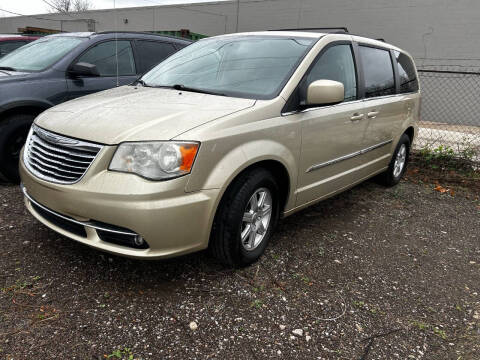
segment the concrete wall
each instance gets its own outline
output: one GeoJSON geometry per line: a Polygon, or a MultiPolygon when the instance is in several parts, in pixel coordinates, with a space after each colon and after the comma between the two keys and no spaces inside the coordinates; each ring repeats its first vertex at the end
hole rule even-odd
{"type": "MultiPolygon", "coordinates": [[[[260,30],[281,28],[347,26],[351,32],[375,38],[382,38],[412,53],[420,66],[443,64],[468,65],[480,65],[480,15],[480,1],[476,0],[241,0],[238,30],[243,31],[260,30]]],[[[154,30],[174,30],[186,28],[194,32],[210,35],[216,35],[236,31],[236,1],[176,6],[158,6],[150,7],[91,11],[70,16],[48,14],[28,17],[0,18],[0,33],[16,32],[18,27],[33,26],[61,29],[65,31],[87,31],[88,27],[85,21],[75,19],[94,19],[96,31],[115,30],[147,31],[154,30]],[[128,19],[128,23],[124,23],[124,19],[128,19]]]]}
{"type": "MultiPolygon", "coordinates": [[[[480,72],[480,0],[240,0],[238,31],[249,31],[288,28],[315,27],[332,27],[347,26],[351,33],[377,38],[381,38],[410,52],[414,57],[419,68],[427,69],[472,70],[480,72]]],[[[88,31],[87,19],[94,19],[95,31],[119,30],[125,31],[178,30],[184,28],[200,34],[213,35],[235,32],[237,27],[237,1],[226,1],[209,3],[172,6],[159,6],[110,10],[90,11],[69,16],[52,14],[23,17],[0,18],[0,33],[16,32],[19,27],[32,26],[59,29],[66,31],[88,31]]],[[[434,75],[423,80],[424,98],[423,119],[429,121],[466,124],[480,126],[480,121],[476,114],[480,111],[480,102],[472,101],[468,107],[458,105],[465,103],[465,96],[476,97],[480,88],[480,76],[472,76],[467,83],[462,79],[434,75]]]]}

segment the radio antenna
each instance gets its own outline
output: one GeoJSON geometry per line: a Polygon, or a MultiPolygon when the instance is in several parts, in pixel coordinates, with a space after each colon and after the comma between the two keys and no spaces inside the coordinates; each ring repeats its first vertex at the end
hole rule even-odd
{"type": "Polygon", "coordinates": [[[116,0],[113,0],[114,10],[114,20],[115,34],[114,39],[115,37],[115,49],[116,69],[116,86],[119,87],[119,73],[118,54],[118,46],[117,33],[118,29],[117,24],[116,2],[116,0]]]}

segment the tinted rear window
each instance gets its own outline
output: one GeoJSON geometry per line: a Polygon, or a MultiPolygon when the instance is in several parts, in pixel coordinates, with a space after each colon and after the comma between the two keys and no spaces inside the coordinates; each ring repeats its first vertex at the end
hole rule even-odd
{"type": "Polygon", "coordinates": [[[410,58],[405,54],[395,51],[395,56],[398,64],[398,68],[400,80],[400,89],[401,93],[405,93],[414,92],[418,91],[419,85],[416,73],[414,64],[410,58]]]}
{"type": "Polygon", "coordinates": [[[363,46],[360,46],[360,55],[362,62],[363,69],[365,77],[365,89],[367,98],[390,95],[395,94],[396,90],[395,89],[394,72],[389,51],[381,49],[363,46]]]}
{"type": "Polygon", "coordinates": [[[0,56],[2,56],[28,43],[25,41],[7,41],[5,42],[0,42],[0,56]]]}
{"type": "Polygon", "coordinates": [[[144,73],[152,68],[161,62],[176,51],[173,45],[169,43],[158,42],[154,41],[138,40],[136,43],[136,49],[141,63],[141,67],[140,72],[144,73]]]}

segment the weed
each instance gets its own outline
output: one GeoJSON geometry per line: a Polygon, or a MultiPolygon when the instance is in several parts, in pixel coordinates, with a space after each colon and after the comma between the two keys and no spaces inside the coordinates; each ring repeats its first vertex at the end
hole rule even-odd
{"type": "Polygon", "coordinates": [[[440,330],[439,328],[435,327],[434,326],[433,331],[436,335],[440,337],[444,340],[447,338],[446,333],[444,330],[440,330]]]}
{"type": "Polygon", "coordinates": [[[357,307],[363,308],[365,305],[366,304],[362,301],[353,301],[353,305],[355,305],[357,307]]]}
{"type": "Polygon", "coordinates": [[[277,261],[280,260],[280,255],[276,254],[272,254],[272,258],[277,261]]]}
{"type": "Polygon", "coordinates": [[[260,287],[253,287],[253,291],[256,292],[261,292],[265,290],[265,286],[263,285],[258,286],[260,287]]]}
{"type": "Polygon", "coordinates": [[[258,309],[262,307],[263,305],[263,301],[259,299],[257,299],[253,301],[250,306],[253,307],[257,308],[258,309]]]}
{"type": "Polygon", "coordinates": [[[110,354],[109,355],[105,354],[104,357],[104,358],[109,359],[114,359],[112,358],[119,359],[133,360],[134,356],[131,349],[126,347],[125,348],[116,350],[114,351],[110,354]]]}
{"type": "Polygon", "coordinates": [[[301,279],[306,285],[311,285],[312,283],[310,279],[306,276],[302,276],[301,279]]]}
{"type": "Polygon", "coordinates": [[[320,257],[324,257],[325,255],[325,250],[323,246],[319,246],[318,253],[320,257]]]}
{"type": "Polygon", "coordinates": [[[2,288],[1,291],[5,293],[12,291],[15,292],[15,291],[22,290],[28,287],[32,287],[37,280],[41,278],[37,276],[33,276],[35,277],[32,277],[32,281],[24,280],[17,280],[15,284],[7,287],[2,288]]]}
{"type": "Polygon", "coordinates": [[[422,331],[429,329],[430,325],[427,324],[423,322],[419,321],[413,321],[412,320],[411,325],[417,328],[422,331]]]}
{"type": "Polygon", "coordinates": [[[464,145],[456,150],[449,146],[445,145],[440,145],[437,147],[433,148],[428,144],[420,150],[420,157],[431,169],[439,169],[441,168],[453,171],[459,169],[472,171],[472,162],[479,154],[478,149],[467,141],[462,144],[464,145]]]}
{"type": "Polygon", "coordinates": [[[410,321],[411,325],[417,328],[422,331],[425,331],[431,329],[436,336],[438,336],[444,340],[448,338],[447,337],[445,330],[442,330],[435,326],[419,321],[410,321]]]}

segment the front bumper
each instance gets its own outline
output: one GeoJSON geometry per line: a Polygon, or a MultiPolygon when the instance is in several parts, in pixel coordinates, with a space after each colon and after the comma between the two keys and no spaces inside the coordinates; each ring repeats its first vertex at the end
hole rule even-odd
{"type": "Polygon", "coordinates": [[[152,182],[131,174],[125,174],[106,171],[102,164],[95,164],[78,184],[62,185],[44,181],[31,174],[21,160],[20,168],[26,207],[34,217],[53,230],[69,238],[104,251],[127,257],[154,259],[177,256],[207,248],[219,191],[214,189],[191,193],[186,193],[184,189],[189,176],[162,182],[152,182]],[[117,233],[124,238],[143,236],[149,248],[135,248],[106,240],[105,234],[113,236],[117,233]],[[59,217],[62,222],[72,222],[72,228],[56,221],[59,217]]]}

